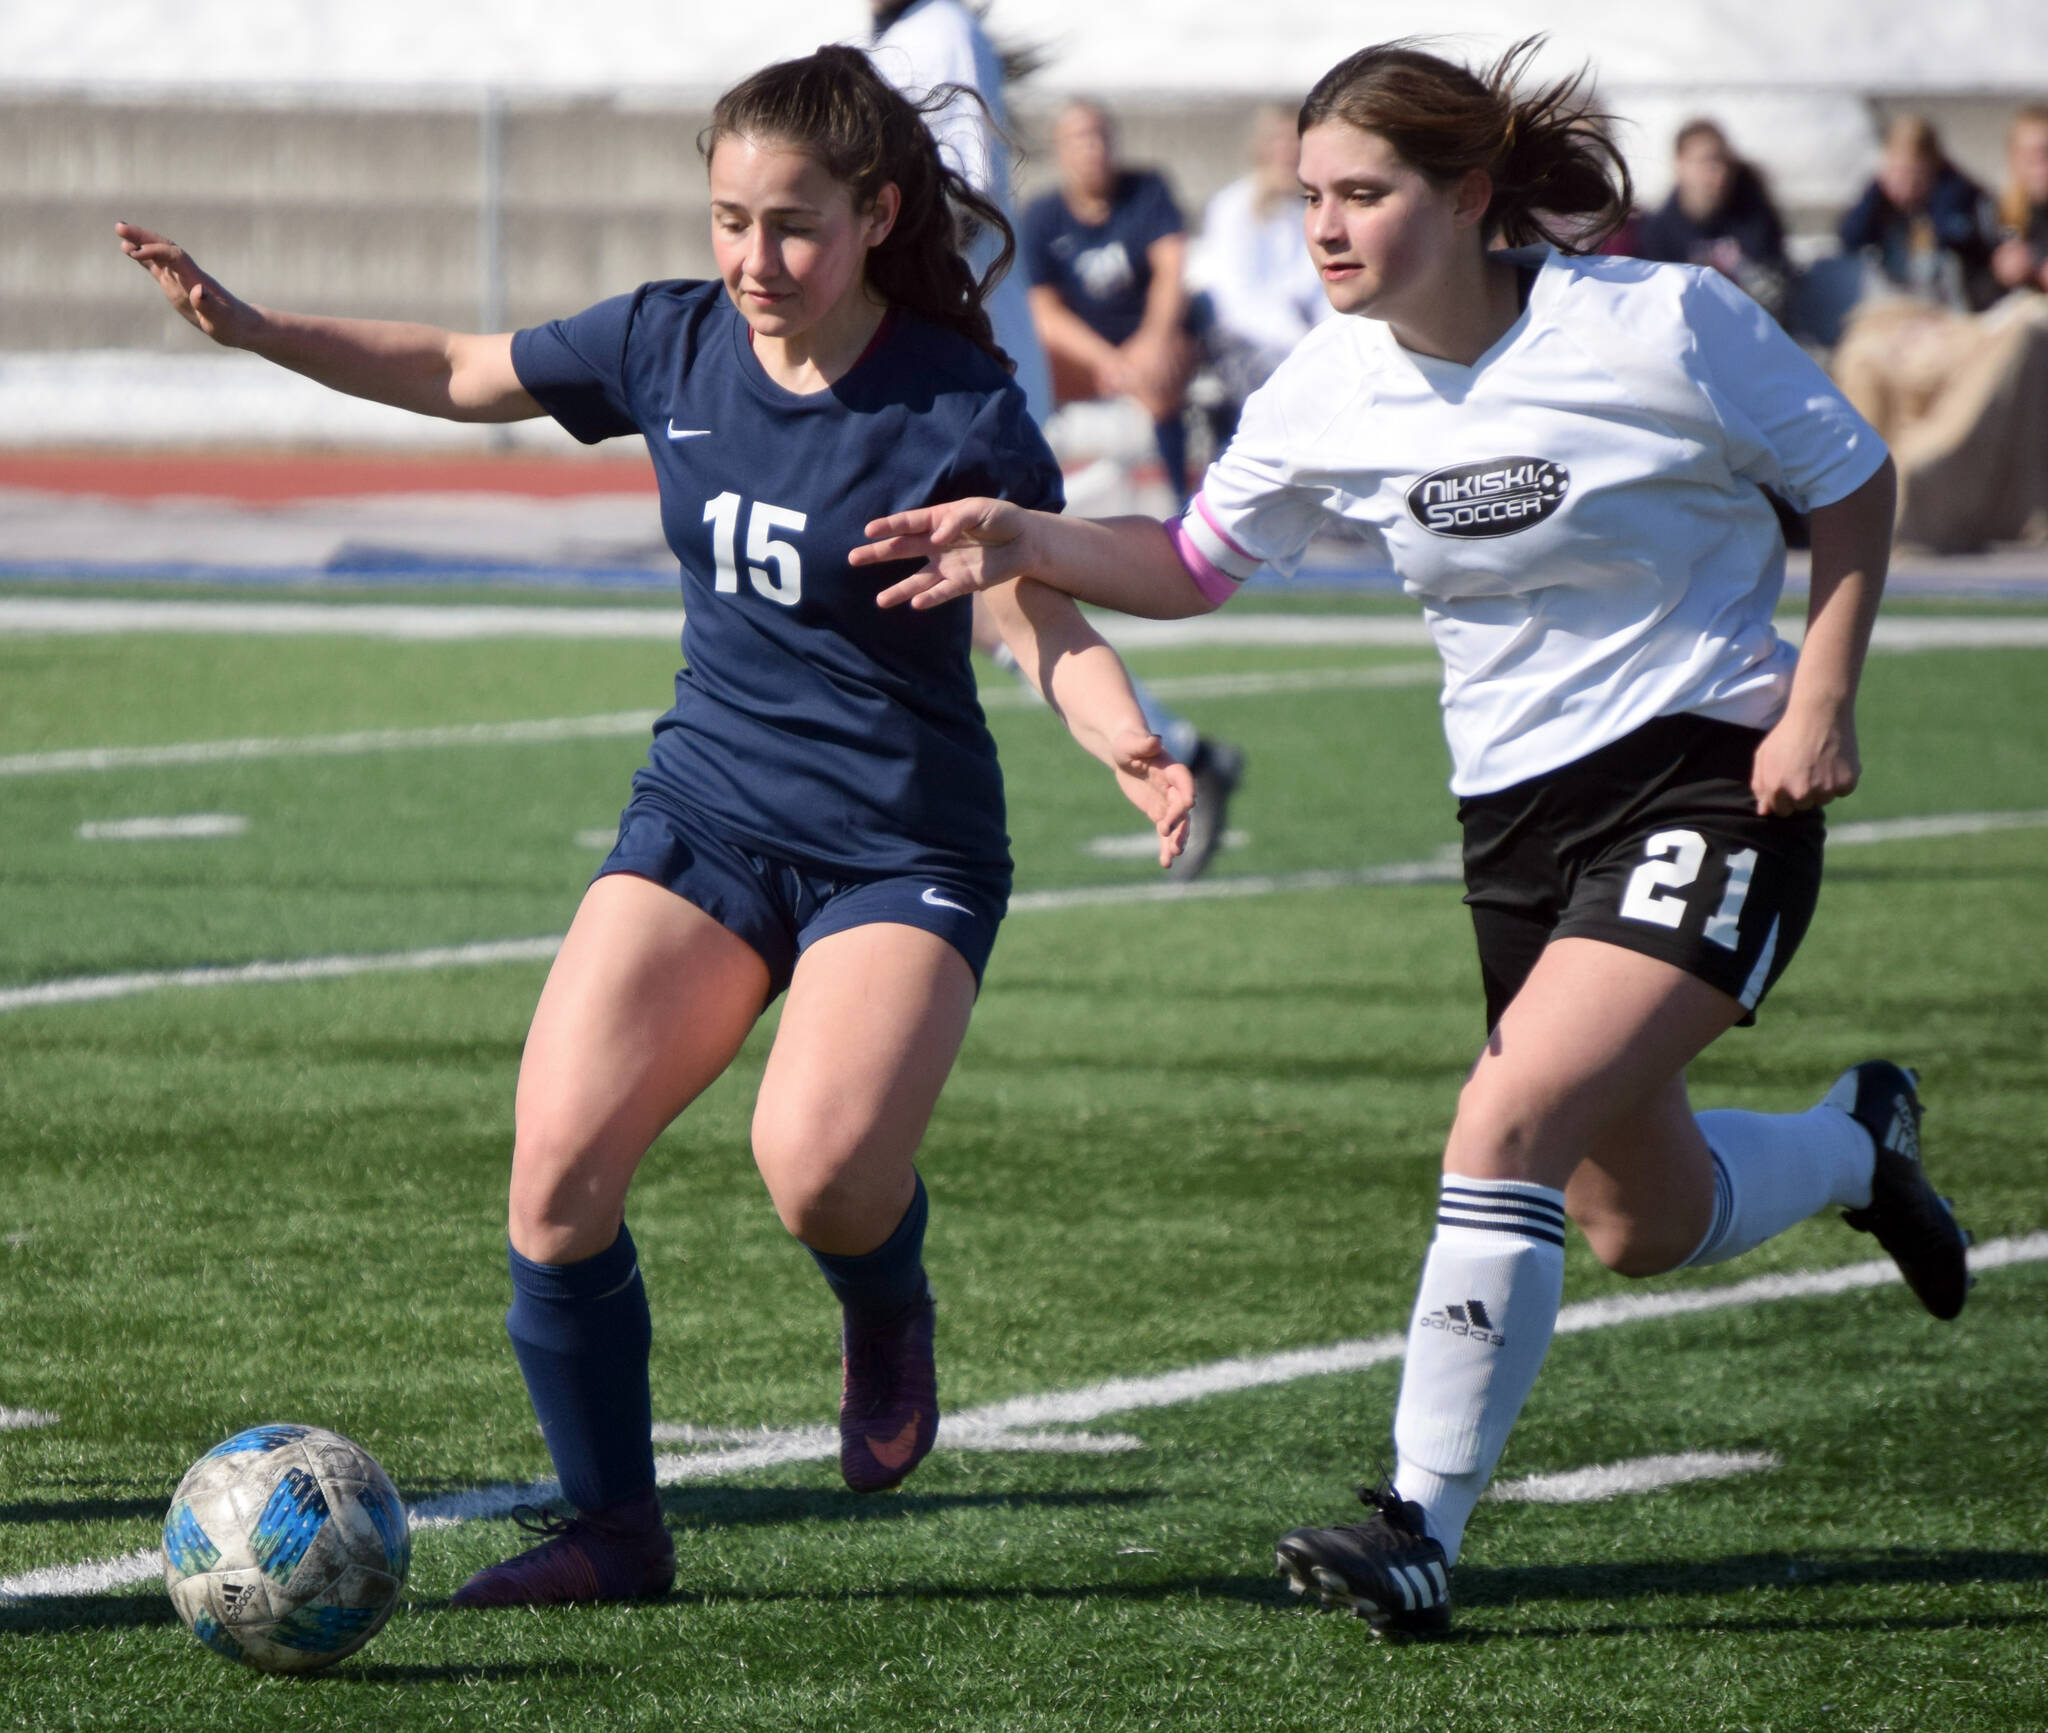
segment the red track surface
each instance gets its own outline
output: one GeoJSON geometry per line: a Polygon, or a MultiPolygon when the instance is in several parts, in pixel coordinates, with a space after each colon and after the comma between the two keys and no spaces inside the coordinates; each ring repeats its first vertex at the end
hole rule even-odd
{"type": "Polygon", "coordinates": [[[647,456],[584,458],[520,454],[503,456],[393,453],[166,453],[76,452],[0,452],[0,487],[117,498],[202,497],[261,505],[317,498],[417,492],[507,493],[541,497],[654,492],[654,472],[647,456]]]}

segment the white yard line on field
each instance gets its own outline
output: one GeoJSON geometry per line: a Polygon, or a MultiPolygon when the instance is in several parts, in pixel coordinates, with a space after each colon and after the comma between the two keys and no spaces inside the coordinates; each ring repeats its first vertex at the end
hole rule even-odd
{"type": "Polygon", "coordinates": [[[54,1426],[60,1423],[60,1416],[54,1412],[33,1408],[0,1407],[0,1431],[40,1429],[54,1426]]]}
{"type": "MultiPolygon", "coordinates": [[[[1046,1426],[1076,1426],[1110,1415],[1167,1407],[1316,1377],[1360,1371],[1401,1359],[1405,1340],[1392,1333],[1320,1348],[1230,1359],[1152,1376],[1116,1379],[1080,1388],[988,1404],[941,1421],[940,1449],[1074,1449],[1076,1436],[1045,1433],[1046,1426]],[[1017,1432],[1036,1442],[997,1444],[993,1439],[1017,1432]]],[[[1648,1320],[1896,1285],[1900,1272],[1886,1259],[1827,1270],[1774,1275],[1722,1286],[1619,1295],[1563,1307],[1556,1333],[1571,1334],[1648,1320]]],[[[664,1484],[716,1479],[774,1465],[826,1459],[837,1453],[836,1429],[816,1426],[768,1431],[703,1451],[657,1457],[657,1474],[664,1484]]],[[[98,1592],[148,1580],[162,1570],[159,1553],[141,1550],[115,1559],[57,1566],[0,1579],[0,1602],[98,1592]]],[[[415,1529],[435,1529],[507,1514],[514,1504],[545,1501],[559,1490],[551,1480],[438,1495],[411,1508],[415,1529]]],[[[2048,1261],[2048,1231],[1985,1242],[1969,1254],[1976,1272],[2048,1261]]],[[[1079,1447],[1117,1451],[1141,1447],[1138,1441],[1108,1434],[1079,1447]]],[[[669,1436],[699,1437],[694,1428],[667,1428],[669,1436]]]]}
{"type": "Polygon", "coordinates": [[[587,716],[404,729],[366,730],[302,737],[259,737],[146,746],[67,749],[0,756],[0,777],[72,774],[302,757],[350,756],[381,752],[467,746],[547,744],[571,740],[625,738],[648,734],[658,713],[649,709],[587,716]]]}
{"type": "Polygon", "coordinates": [[[85,821],[78,826],[76,833],[81,840],[112,841],[148,841],[214,839],[241,836],[248,830],[249,822],[245,816],[225,813],[199,813],[195,814],[134,817],[116,820],[85,821]]]}
{"type": "MultiPolygon", "coordinates": [[[[401,641],[467,641],[514,638],[677,641],[681,630],[680,607],[559,606],[293,601],[0,597],[0,635],[208,634],[233,636],[338,635],[401,641]]],[[[1098,627],[1119,649],[1175,649],[1209,647],[1429,647],[1428,628],[1418,614],[1266,613],[1234,609],[1186,620],[1155,621],[1101,614],[1093,616],[1098,627]]],[[[1878,620],[1872,646],[1882,650],[2048,648],[2048,615],[1897,616],[1878,620]]],[[[1791,616],[1778,621],[1780,633],[1797,642],[1800,622],[1791,616]]]]}
{"type": "Polygon", "coordinates": [[[301,959],[69,978],[0,991],[0,1013],[42,1007],[117,999],[163,989],[294,983],[342,978],[371,973],[418,971],[550,960],[561,944],[560,935],[358,956],[342,955],[301,959]]]}
{"type": "Polygon", "coordinates": [[[1491,1486],[1484,1496],[1493,1501],[1556,1504],[1603,1502],[1625,1494],[1638,1494],[1673,1486],[1767,1472],[1781,1466],[1781,1459],[1772,1452],[1736,1453],[1690,1452],[1677,1454],[1655,1455],[1563,1472],[1530,1475],[1491,1486]]]}
{"type": "MultiPolygon", "coordinates": [[[[365,955],[344,955],[67,978],[0,990],[0,1013],[118,999],[158,990],[307,982],[373,974],[489,966],[550,960],[561,943],[560,934],[365,955]]],[[[1018,893],[1008,906],[1012,915],[1057,912],[1075,908],[1228,899],[1351,888],[1455,883],[1462,876],[1454,845],[1429,859],[1357,868],[1206,878],[1187,885],[1164,881],[1018,893]]],[[[2048,827],[2048,811],[1950,814],[1840,825],[1829,837],[1835,847],[2048,827]]]]}
{"type": "MultiPolygon", "coordinates": [[[[300,757],[338,757],[410,750],[548,744],[580,740],[645,737],[659,713],[649,710],[557,718],[397,729],[363,730],[311,736],[255,737],[146,746],[81,748],[0,755],[0,777],[90,774],[146,768],[233,763],[300,757]]],[[[1390,665],[1164,677],[1148,683],[1157,696],[1174,701],[1246,698],[1351,689],[1396,689],[1436,684],[1441,672],[1435,661],[1409,661],[1390,665]]],[[[1032,709],[1042,702],[1034,691],[1015,683],[991,687],[980,694],[984,710],[1032,709]]]]}
{"type": "Polygon", "coordinates": [[[162,1577],[165,1562],[159,1549],[143,1549],[114,1558],[43,1568],[0,1580],[0,1603],[38,1598],[92,1595],[162,1577]]]}
{"type": "MultiPolygon", "coordinates": [[[[1090,838],[1079,845],[1079,851],[1094,858],[1116,860],[1152,860],[1156,858],[1160,839],[1155,832],[1117,832],[1090,838]]],[[[1246,831],[1233,827],[1226,830],[1218,840],[1217,847],[1225,851],[1236,851],[1248,845],[1251,836],[1246,831]]]]}
{"type": "Polygon", "coordinates": [[[1886,820],[1849,822],[1829,827],[1827,843],[1830,848],[1908,840],[1977,834],[2013,830],[2048,828],[2048,811],[2003,811],[1944,814],[1886,820]]]}

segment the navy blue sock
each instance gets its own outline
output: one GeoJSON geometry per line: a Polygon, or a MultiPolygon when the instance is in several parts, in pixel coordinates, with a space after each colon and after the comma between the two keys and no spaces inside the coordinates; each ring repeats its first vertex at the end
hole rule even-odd
{"type": "Polygon", "coordinates": [[[508,1248],[514,1295],[505,1324],[567,1500],[580,1511],[595,1511],[652,1493],[654,1484],[649,1377],[651,1320],[633,1238],[622,1224],[614,1244],[595,1257],[569,1265],[539,1264],[508,1248]]]}
{"type": "Polygon", "coordinates": [[[862,1255],[831,1254],[807,1247],[843,1308],[863,1316],[880,1316],[901,1310],[922,1297],[927,1288],[922,1256],[929,1204],[921,1176],[917,1176],[913,1198],[902,1220],[882,1245],[862,1255]]]}
{"type": "Polygon", "coordinates": [[[1166,477],[1177,501],[1184,505],[1189,497],[1187,471],[1188,440],[1185,425],[1181,416],[1177,414],[1154,424],[1155,441],[1166,473],[1166,477]]]}

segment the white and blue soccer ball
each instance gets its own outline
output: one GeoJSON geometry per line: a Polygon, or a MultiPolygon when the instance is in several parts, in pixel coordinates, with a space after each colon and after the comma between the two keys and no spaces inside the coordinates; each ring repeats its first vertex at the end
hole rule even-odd
{"type": "Polygon", "coordinates": [[[319,1428],[282,1424],[253,1427],[216,1446],[190,1468],[176,1490],[164,1524],[165,1583],[175,1609],[199,1640],[221,1655],[269,1672],[307,1672],[358,1651],[383,1624],[395,1607],[411,1561],[406,1511],[389,1479],[370,1455],[345,1437],[319,1428]]]}

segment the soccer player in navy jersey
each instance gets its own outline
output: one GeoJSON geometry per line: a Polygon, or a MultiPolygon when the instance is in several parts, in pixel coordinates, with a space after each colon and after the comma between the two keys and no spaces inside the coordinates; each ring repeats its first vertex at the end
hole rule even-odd
{"type": "Polygon", "coordinates": [[[1895,478],[1883,442],[1762,309],[1713,269],[1575,255],[1627,212],[1627,173],[1575,81],[1519,89],[1535,38],[1480,75],[1403,43],[1361,50],[1319,80],[1299,114],[1306,239],[1333,309],[1247,402],[1239,429],[1179,522],[1056,520],[1003,501],[957,501],[877,523],[862,560],[932,562],[880,598],[922,607],[1025,574],[1094,603],[1158,618],[1216,607],[1263,565],[1289,572],[1318,528],[1339,523],[1381,549],[1426,614],[1446,671],[1443,701],[1489,1032],[1461,1092],[1444,1155],[1436,1234],[1424,1258],[1394,1418],[1395,1469],[1362,1522],[1294,1528],[1275,1549],[1293,1587],[1360,1613],[1391,1638],[1444,1633],[1463,1534],[1545,1358],[1559,1311],[1568,1218],[1608,1267],[1634,1278],[1727,1261],[1830,1206],[1881,1243],[1931,1315],[1954,1319],[1968,1293],[1967,1238],[1920,1164],[1918,1079],[1884,1059],[1852,1065],[1806,1113],[1693,1112],[1684,1070],[1727,1029],[1750,1023],[1801,942],[1819,898],[1826,806],[1858,783],[1855,696],[1889,556],[1895,478]],[[1796,650],[1774,630],[1786,551],[1767,488],[1811,514],[1812,572],[1806,632],[1796,650]]]}
{"type": "MultiPolygon", "coordinates": [[[[456,420],[507,421],[550,413],[582,441],[639,434],[654,453],[666,534],[682,565],[685,662],[605,864],[586,893],[541,995],[520,1067],[510,1200],[511,1340],[574,1516],[525,1515],[542,1543],[471,1578],[454,1602],[474,1606],[639,1598],[667,1591],[675,1560],[656,1497],[648,1369],[650,1315],[623,1203],[637,1164],[657,1134],[724,1070],[772,998],[788,995],[752,1123],[755,1157],[784,1224],[808,1247],[842,1306],[841,1473],[858,1492],[895,1486],[931,1448],[938,1420],[931,1294],[921,1262],[927,1204],[913,1158],[962,1038],[1011,885],[1001,778],[969,670],[969,608],[886,614],[874,602],[888,575],[853,571],[846,557],[878,515],[978,493],[1057,511],[1061,476],[995,346],[978,281],[957,248],[955,206],[1009,237],[1000,212],[948,170],[919,115],[855,49],[832,48],[758,72],[721,97],[704,137],[720,283],[655,282],[565,320],[498,336],[280,313],[239,302],[169,240],[122,224],[121,243],[199,330],[357,395],[456,420]]],[[[988,598],[1021,666],[1157,828],[1164,866],[1184,837],[1192,779],[1146,728],[1121,663],[1063,596],[1025,584],[988,598]]]]}

